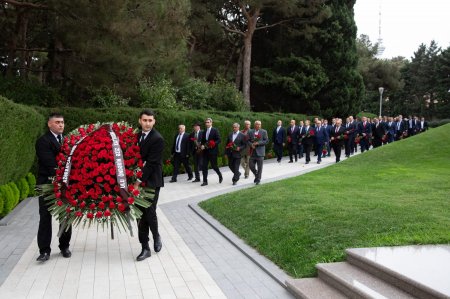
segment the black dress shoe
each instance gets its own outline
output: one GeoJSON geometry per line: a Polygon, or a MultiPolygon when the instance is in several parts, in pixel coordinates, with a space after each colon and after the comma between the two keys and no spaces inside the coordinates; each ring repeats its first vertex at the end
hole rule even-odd
{"type": "Polygon", "coordinates": [[[193,177],[192,176],[188,177],[187,181],[188,180],[189,181],[193,179],[193,177]]]}
{"type": "Polygon", "coordinates": [[[259,179],[258,181],[255,182],[256,185],[259,185],[260,183],[259,179]]]}
{"type": "Polygon", "coordinates": [[[223,177],[221,175],[219,178],[219,183],[222,183],[223,179],[223,177]]]}
{"type": "Polygon", "coordinates": [[[322,161],[317,161],[317,164],[320,164],[321,162],[322,161]]]}
{"type": "Polygon", "coordinates": [[[162,246],[161,237],[159,236],[154,238],[154,248],[155,252],[160,252],[162,248],[162,246]]]}
{"type": "Polygon", "coordinates": [[[43,253],[41,254],[40,254],[36,261],[43,262],[47,261],[48,259],[49,261],[50,255],[49,253],[43,253]]]}
{"type": "Polygon", "coordinates": [[[233,181],[232,185],[236,185],[238,183],[235,181],[233,181]]]}
{"type": "Polygon", "coordinates": [[[177,180],[172,178],[169,182],[171,183],[176,182],[177,182],[177,180]]]}
{"type": "Polygon", "coordinates": [[[247,175],[246,174],[244,178],[246,179],[250,176],[247,175]]]}
{"type": "Polygon", "coordinates": [[[196,179],[192,181],[193,183],[200,182],[200,179],[196,179]]]}
{"type": "Polygon", "coordinates": [[[71,251],[67,248],[63,249],[61,249],[61,253],[64,258],[70,258],[71,256],[71,251]]]}
{"type": "Polygon", "coordinates": [[[308,162],[307,160],[305,164],[309,164],[309,160],[308,162]]]}
{"type": "Polygon", "coordinates": [[[141,253],[137,256],[136,260],[139,261],[145,260],[147,258],[151,256],[151,253],[149,249],[144,249],[146,248],[142,249],[141,253]]]}
{"type": "Polygon", "coordinates": [[[288,163],[293,163],[293,161],[289,161],[288,163]]]}
{"type": "Polygon", "coordinates": [[[203,182],[201,185],[201,186],[205,186],[209,184],[207,182],[203,182]]]}

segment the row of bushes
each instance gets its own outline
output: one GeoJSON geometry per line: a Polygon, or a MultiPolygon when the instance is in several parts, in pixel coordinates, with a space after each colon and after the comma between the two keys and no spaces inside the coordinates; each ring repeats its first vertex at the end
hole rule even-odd
{"type": "MultiPolygon", "coordinates": [[[[149,107],[167,109],[211,109],[233,111],[246,111],[250,108],[246,104],[242,93],[236,89],[234,85],[224,79],[218,78],[212,83],[200,78],[190,78],[181,84],[176,85],[168,78],[163,76],[151,79],[142,79],[135,87],[131,88],[131,94],[126,96],[119,94],[111,88],[106,86],[86,91],[84,98],[70,104],[80,107],[101,107],[105,108],[116,107],[149,107]]],[[[43,85],[33,80],[21,80],[17,78],[6,78],[0,76],[0,94],[17,103],[50,107],[61,105],[67,106],[70,101],[62,96],[57,89],[43,85]]]]}
{"type": "Polygon", "coordinates": [[[0,97],[0,185],[6,184],[13,181],[17,181],[22,177],[29,172],[35,160],[35,141],[44,130],[45,122],[45,118],[42,114],[37,112],[33,107],[17,104],[1,96],[0,97]]]}
{"type": "Polygon", "coordinates": [[[21,178],[15,182],[10,182],[7,184],[0,185],[0,217],[4,217],[11,211],[12,211],[17,204],[24,199],[35,194],[34,191],[36,183],[35,177],[32,173],[28,173],[26,176],[21,178]]]}
{"type": "Polygon", "coordinates": [[[440,119],[442,120],[429,121],[428,123],[429,127],[433,127],[431,128],[438,127],[444,125],[448,123],[450,123],[450,119],[440,119]]]}

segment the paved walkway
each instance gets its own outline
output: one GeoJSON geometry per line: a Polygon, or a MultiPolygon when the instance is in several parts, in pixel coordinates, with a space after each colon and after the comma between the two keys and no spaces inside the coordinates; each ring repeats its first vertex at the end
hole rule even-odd
{"type": "MultiPolygon", "coordinates": [[[[283,280],[284,273],[263,257],[249,258],[231,242],[194,212],[189,206],[207,198],[245,188],[253,187],[253,175],[248,179],[241,179],[235,187],[231,183],[232,174],[227,167],[221,169],[225,180],[219,185],[216,174],[210,171],[209,185],[205,187],[186,181],[186,175],[179,175],[177,183],[167,183],[161,192],[158,213],[161,234],[163,242],[163,250],[142,262],[136,262],[135,257],[140,251],[140,245],[136,236],[137,229],[134,224],[135,238],[124,232],[111,241],[109,232],[94,228],[87,229],[80,227],[73,230],[71,249],[74,255],[68,260],[61,256],[57,247],[56,230],[53,239],[53,250],[50,260],[42,264],[37,262],[38,250],[36,242],[36,235],[38,222],[38,210],[36,198],[29,199],[19,211],[15,212],[8,226],[0,226],[0,298],[176,298],[293,298],[278,281],[283,280]],[[267,269],[273,269],[281,278],[277,280],[267,273],[267,269]],[[267,266],[265,271],[253,261],[258,260],[267,266]]],[[[323,159],[320,165],[313,163],[305,166],[303,158],[297,163],[288,163],[286,157],[280,164],[273,160],[265,161],[261,184],[303,174],[335,163],[333,157],[323,159]]]]}

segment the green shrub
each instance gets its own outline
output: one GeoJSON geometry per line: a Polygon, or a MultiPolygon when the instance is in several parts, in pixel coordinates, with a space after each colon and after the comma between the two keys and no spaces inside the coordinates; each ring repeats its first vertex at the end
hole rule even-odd
{"type": "Polygon", "coordinates": [[[129,98],[125,98],[120,95],[116,93],[111,89],[107,87],[103,87],[94,92],[94,96],[91,98],[91,102],[94,107],[100,107],[104,108],[115,107],[126,107],[130,101],[130,99],[129,98]]]}
{"type": "Polygon", "coordinates": [[[13,197],[12,201],[13,203],[12,209],[13,208],[19,203],[20,199],[20,191],[16,184],[17,183],[12,182],[8,183],[12,191],[13,197]]]}
{"type": "Polygon", "coordinates": [[[44,131],[45,125],[45,118],[32,107],[17,104],[5,98],[0,96],[0,184],[6,184],[7,182],[16,181],[28,173],[35,159],[35,142],[39,135],[44,131]]]}
{"type": "Polygon", "coordinates": [[[4,206],[5,198],[0,188],[0,218],[3,214],[3,212],[4,206]]]}
{"type": "Polygon", "coordinates": [[[372,118],[370,119],[377,117],[377,115],[369,112],[361,112],[357,114],[356,117],[362,118],[364,116],[368,118],[372,118]]]}
{"type": "Polygon", "coordinates": [[[14,194],[9,184],[4,185],[0,186],[0,192],[2,195],[4,203],[3,210],[1,215],[4,216],[6,216],[15,206],[14,202],[15,202],[14,198],[14,194]]]}
{"type": "Polygon", "coordinates": [[[194,78],[190,78],[178,91],[178,96],[183,107],[189,109],[211,109],[211,103],[212,95],[211,84],[203,79],[194,78]]]}
{"type": "Polygon", "coordinates": [[[30,172],[26,175],[25,179],[26,178],[29,188],[29,191],[28,196],[34,196],[35,194],[36,179],[34,175],[30,172]]]}
{"type": "Polygon", "coordinates": [[[17,103],[25,104],[30,105],[39,105],[47,107],[51,107],[56,105],[60,105],[65,103],[65,99],[60,95],[58,90],[41,84],[33,80],[27,81],[15,78],[11,79],[0,76],[0,95],[5,97],[17,103]]]}
{"type": "Polygon", "coordinates": [[[27,181],[25,178],[21,178],[17,183],[17,187],[20,193],[20,197],[19,200],[21,201],[28,197],[29,191],[29,186],[27,181]]]}
{"type": "Polygon", "coordinates": [[[450,119],[440,119],[442,120],[429,121],[428,123],[429,127],[433,127],[432,128],[444,125],[448,123],[450,123],[450,119]]]}
{"type": "Polygon", "coordinates": [[[211,97],[210,106],[218,110],[227,111],[248,111],[249,109],[245,102],[243,94],[238,90],[237,90],[233,84],[229,82],[224,79],[218,79],[213,83],[211,87],[211,97]]]}
{"type": "Polygon", "coordinates": [[[172,80],[162,77],[153,80],[145,79],[140,81],[138,89],[139,99],[142,107],[160,108],[169,109],[176,109],[178,105],[177,106],[176,99],[176,89],[172,86],[172,80]]]}

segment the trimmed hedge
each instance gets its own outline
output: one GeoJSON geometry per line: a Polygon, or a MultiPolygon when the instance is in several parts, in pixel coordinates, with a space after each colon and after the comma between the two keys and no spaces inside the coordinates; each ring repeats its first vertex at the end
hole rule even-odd
{"type": "Polygon", "coordinates": [[[36,182],[34,175],[29,173],[24,177],[19,179],[16,183],[12,182],[0,186],[0,217],[6,216],[9,212],[13,210],[20,201],[26,198],[31,195],[34,195],[34,189],[36,182]]]}
{"type": "Polygon", "coordinates": [[[438,127],[444,125],[448,123],[450,123],[450,119],[440,119],[442,120],[429,121],[428,123],[429,127],[433,128],[438,127]]]}
{"type": "Polygon", "coordinates": [[[0,185],[17,180],[27,174],[32,166],[35,159],[35,142],[39,135],[44,131],[45,119],[41,114],[31,107],[15,103],[1,96],[0,97],[0,185]]]}
{"type": "MultiPolygon", "coordinates": [[[[224,154],[225,143],[227,136],[232,130],[232,124],[236,122],[240,123],[242,129],[244,120],[249,119],[252,123],[256,120],[262,121],[262,127],[268,131],[269,139],[271,139],[272,131],[275,128],[277,120],[282,120],[285,127],[292,118],[298,121],[312,118],[299,114],[269,113],[243,112],[223,112],[199,110],[179,111],[155,109],[156,115],[156,123],[155,128],[161,133],[165,140],[165,151],[163,156],[164,160],[169,159],[174,137],[177,132],[178,124],[186,124],[186,132],[191,132],[193,123],[200,122],[204,129],[204,120],[210,116],[213,120],[213,126],[217,128],[221,134],[222,142],[219,146],[220,148],[220,156],[224,154]]],[[[65,130],[66,133],[83,124],[99,122],[118,121],[126,121],[134,127],[138,126],[139,113],[143,110],[140,108],[101,108],[97,109],[91,108],[84,109],[80,108],[68,107],[57,109],[52,108],[34,107],[37,111],[44,115],[48,115],[52,112],[59,112],[64,115],[66,127],[65,130]]],[[[268,144],[267,151],[271,150],[272,145],[268,144]]]]}

